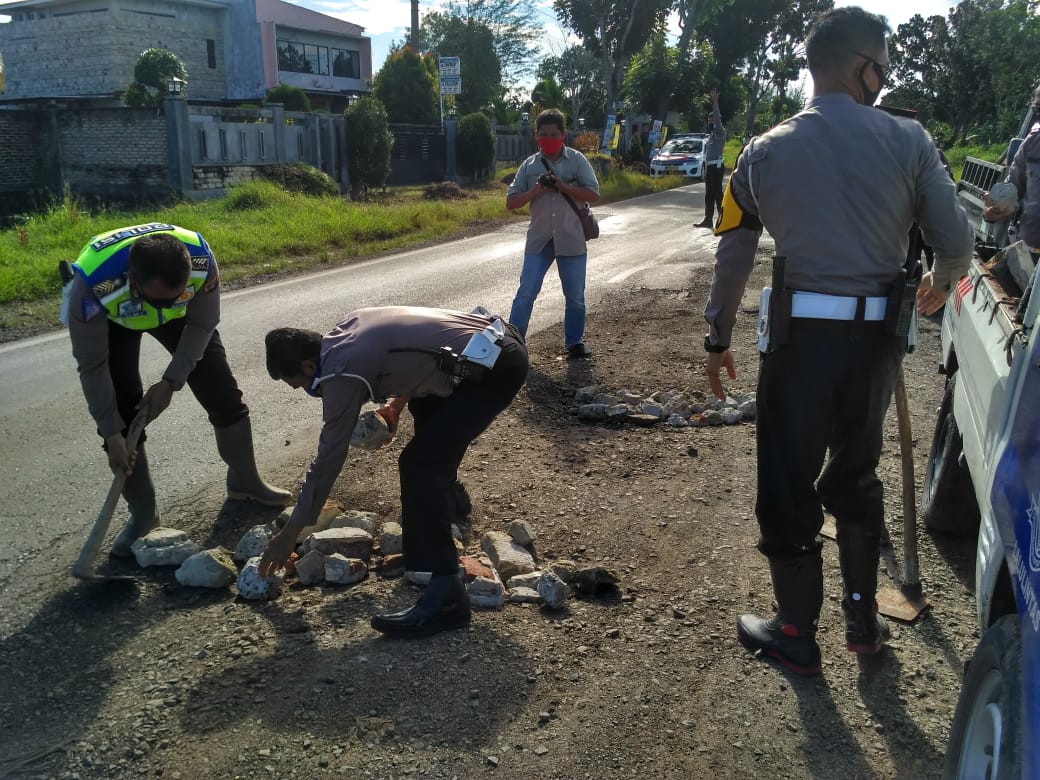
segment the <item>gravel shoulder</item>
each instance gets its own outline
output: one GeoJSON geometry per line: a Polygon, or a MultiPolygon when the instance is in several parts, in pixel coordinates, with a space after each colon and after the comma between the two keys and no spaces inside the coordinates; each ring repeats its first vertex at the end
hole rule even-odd
{"type": "MultiPolygon", "coordinates": [[[[711,268],[692,266],[684,289],[641,289],[611,296],[589,313],[590,361],[563,361],[559,326],[533,337],[531,377],[513,406],[474,444],[460,472],[474,500],[472,551],[481,533],[522,518],[536,530],[535,552],[542,562],[561,558],[612,568],[622,580],[618,592],[599,598],[574,598],[559,612],[521,604],[477,613],[469,630],[412,642],[386,641],[367,626],[374,610],[411,603],[417,592],[403,580],[372,577],[357,586],[291,587],[272,603],[241,602],[231,591],[202,592],[178,586],[170,570],[147,571],[139,585],[73,585],[64,574],[66,561],[32,560],[5,590],[0,607],[0,660],[8,691],[0,702],[0,776],[36,778],[368,777],[379,778],[938,778],[964,663],[974,644],[973,543],[920,533],[921,580],[933,607],[913,625],[895,624],[889,646],[878,658],[858,659],[844,650],[836,548],[825,546],[825,603],[821,623],[824,675],[801,679],[750,656],[736,642],[734,620],[743,611],[769,611],[771,596],[765,560],[754,550],[754,425],[680,429],[585,423],[572,414],[574,390],[594,383],[608,390],[707,389],[701,366],[702,316],[711,268]]],[[[200,543],[233,547],[246,528],[272,519],[274,512],[225,503],[215,484],[190,505],[165,507],[167,524],[184,529],[200,543]]],[[[342,505],[397,520],[396,446],[354,455],[332,494],[342,505]]],[[[905,369],[913,420],[918,491],[943,382],[936,372],[939,328],[926,322],[905,369]]],[[[891,577],[902,567],[899,445],[893,408],[887,427],[881,473],[886,485],[887,521],[895,547],[883,556],[891,577]]],[[[753,333],[758,294],[749,294],[738,328],[736,391],[753,392],[757,367],[753,333]]],[[[749,290],[766,280],[769,258],[761,256],[749,290]]]]}

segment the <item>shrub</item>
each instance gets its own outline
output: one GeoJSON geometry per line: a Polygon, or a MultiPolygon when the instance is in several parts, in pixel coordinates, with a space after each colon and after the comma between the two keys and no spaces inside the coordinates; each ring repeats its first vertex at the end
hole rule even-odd
{"type": "Polygon", "coordinates": [[[139,55],[134,68],[134,82],[128,87],[124,100],[129,107],[158,107],[167,93],[167,83],[173,76],[187,81],[187,71],[178,57],[170,51],[159,48],[148,48],[139,55]]]}
{"type": "Polygon", "coordinates": [[[626,162],[633,163],[643,162],[645,156],[642,144],[639,139],[634,138],[630,144],[626,158],[626,162]]]}
{"type": "Polygon", "coordinates": [[[276,183],[288,191],[301,193],[313,196],[328,196],[335,197],[340,194],[339,185],[329,176],[322,171],[310,165],[300,162],[265,166],[259,170],[264,179],[276,183]]]}
{"type": "Polygon", "coordinates": [[[640,174],[650,176],[650,165],[647,163],[640,160],[629,163],[625,168],[626,171],[630,173],[640,174]]]}
{"type": "Polygon", "coordinates": [[[594,131],[586,130],[576,135],[573,140],[572,147],[586,154],[596,152],[600,149],[601,138],[600,134],[594,131]]]}
{"type": "Polygon", "coordinates": [[[471,113],[459,119],[456,145],[458,165],[460,173],[475,178],[485,178],[493,168],[496,142],[488,117],[480,113],[471,113]]]}
{"type": "Polygon", "coordinates": [[[378,98],[366,94],[345,111],[347,126],[347,151],[352,197],[366,198],[369,188],[384,186],[390,171],[390,165],[393,143],[386,110],[378,98]]]}
{"type": "Polygon", "coordinates": [[[272,207],[285,202],[288,197],[285,191],[271,182],[260,180],[233,185],[228,190],[224,205],[228,211],[244,211],[272,207]]]}
{"type": "Polygon", "coordinates": [[[264,99],[264,104],[275,103],[282,103],[286,111],[308,112],[312,110],[308,96],[301,88],[281,83],[268,91],[264,99]]]}
{"type": "Polygon", "coordinates": [[[451,200],[471,198],[475,196],[465,191],[457,184],[453,182],[442,182],[440,183],[427,185],[423,190],[423,197],[432,200],[451,200]]]}
{"type": "Polygon", "coordinates": [[[596,152],[585,155],[596,172],[598,177],[608,176],[613,166],[613,158],[609,155],[596,152]]]}

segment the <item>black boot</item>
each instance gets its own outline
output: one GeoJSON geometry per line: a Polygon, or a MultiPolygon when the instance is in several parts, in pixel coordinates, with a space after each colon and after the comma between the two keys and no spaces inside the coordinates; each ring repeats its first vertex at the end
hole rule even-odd
{"type": "Polygon", "coordinates": [[[373,628],[391,638],[413,638],[429,636],[440,632],[466,627],[470,622],[471,614],[470,601],[460,574],[433,576],[415,605],[409,609],[396,613],[376,615],[370,620],[373,628]]]}
{"type": "Polygon", "coordinates": [[[874,530],[859,524],[838,524],[837,540],[840,565],[844,581],[845,595],[842,605],[846,621],[846,641],[848,651],[863,654],[874,654],[880,651],[883,643],[889,638],[890,632],[886,621],[877,612],[876,596],[881,535],[880,529],[874,530]]]}
{"type": "Polygon", "coordinates": [[[291,502],[292,494],[288,491],[273,486],[265,482],[258,472],[255,459],[250,419],[246,417],[233,425],[214,429],[219,454],[228,466],[226,482],[228,498],[234,500],[250,500],[266,506],[283,507],[291,502]]]}
{"type": "Polygon", "coordinates": [[[769,564],[778,610],[772,618],[764,619],[748,613],[738,619],[737,629],[739,642],[747,649],[778,661],[781,665],[800,675],[817,675],[821,673],[821,652],[815,638],[823,591],[821,555],[818,551],[791,559],[770,559],[769,564]]]}
{"type": "Polygon", "coordinates": [[[454,505],[455,507],[454,516],[458,522],[466,522],[472,511],[472,502],[467,490],[463,482],[457,479],[453,486],[454,505]]]}
{"type": "Polygon", "coordinates": [[[134,471],[127,479],[123,488],[122,494],[130,510],[130,518],[126,525],[117,536],[110,551],[110,555],[117,557],[130,557],[132,543],[160,525],[160,518],[156,508],[156,501],[154,487],[150,476],[147,458],[143,443],[138,447],[134,471]]]}

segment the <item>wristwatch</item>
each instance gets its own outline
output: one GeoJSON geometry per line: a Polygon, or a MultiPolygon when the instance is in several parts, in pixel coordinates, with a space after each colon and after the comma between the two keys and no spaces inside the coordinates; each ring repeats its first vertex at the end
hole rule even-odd
{"type": "Polygon", "coordinates": [[[727,345],[719,345],[711,343],[708,335],[705,335],[704,340],[704,349],[710,353],[721,353],[727,351],[730,347],[727,345]]]}

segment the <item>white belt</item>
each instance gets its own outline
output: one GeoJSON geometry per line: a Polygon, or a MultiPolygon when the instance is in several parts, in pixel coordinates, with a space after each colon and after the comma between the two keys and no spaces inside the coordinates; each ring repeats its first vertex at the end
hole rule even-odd
{"type": "MultiPolygon", "coordinates": [[[[809,292],[792,292],[791,317],[836,320],[854,320],[856,316],[857,303],[860,299],[856,297],[834,296],[809,292]]],[[[885,297],[865,297],[864,321],[879,321],[884,319],[887,300],[885,297]]]]}
{"type": "Polygon", "coordinates": [[[723,162],[723,158],[719,158],[719,159],[706,162],[706,165],[711,166],[722,166],[723,162]]]}

